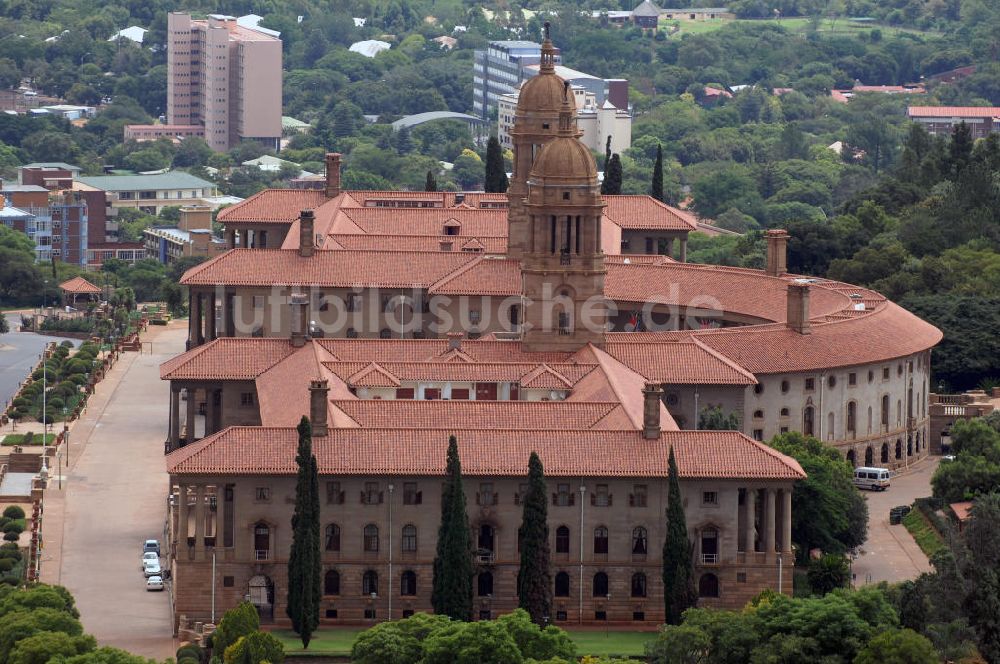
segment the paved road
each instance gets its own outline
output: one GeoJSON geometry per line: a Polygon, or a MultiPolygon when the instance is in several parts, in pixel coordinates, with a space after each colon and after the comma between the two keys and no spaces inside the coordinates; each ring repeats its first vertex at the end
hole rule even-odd
{"type": "Polygon", "coordinates": [[[868,498],[869,516],[869,538],[861,548],[862,553],[853,563],[854,582],[856,586],[883,581],[896,582],[916,578],[920,573],[932,571],[927,559],[903,525],[890,526],[888,522],[889,510],[894,506],[911,504],[914,499],[931,495],[930,480],[939,462],[939,457],[931,457],[918,463],[915,468],[893,479],[890,488],[883,492],[862,492],[868,498]]]}
{"type": "Polygon", "coordinates": [[[44,581],[62,583],[74,594],[85,630],[95,636],[101,645],[111,645],[161,660],[174,654],[168,594],[146,591],[140,568],[142,540],[149,538],[163,539],[167,482],[163,459],[169,387],[159,379],[159,364],[183,350],[186,328],[183,322],[164,328],[153,326],[145,340],[151,341],[154,355],[127,353],[111,372],[71,432],[73,467],[65,477],[64,491],[46,499],[42,572],[44,581]]]}
{"type": "MultiPolygon", "coordinates": [[[[0,334],[0,408],[14,396],[19,385],[38,361],[46,343],[54,341],[61,342],[62,338],[45,336],[32,333],[14,332],[20,324],[20,314],[5,314],[12,331],[6,334],[0,334]]],[[[76,340],[71,340],[75,344],[80,343],[76,340]]]]}

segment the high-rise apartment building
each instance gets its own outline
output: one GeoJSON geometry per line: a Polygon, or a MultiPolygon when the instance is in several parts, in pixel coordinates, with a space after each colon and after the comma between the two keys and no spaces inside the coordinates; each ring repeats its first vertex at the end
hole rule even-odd
{"type": "Polygon", "coordinates": [[[168,64],[167,123],[174,126],[203,128],[205,141],[215,150],[224,151],[244,140],[255,140],[277,149],[281,134],[282,45],[280,39],[259,30],[239,25],[235,17],[213,14],[205,20],[193,20],[189,14],[174,11],[168,15],[168,64]]]}

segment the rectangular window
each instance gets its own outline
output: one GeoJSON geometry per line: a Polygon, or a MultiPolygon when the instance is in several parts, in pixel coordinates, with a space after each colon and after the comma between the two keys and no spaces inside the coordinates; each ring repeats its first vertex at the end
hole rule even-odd
{"type": "Polygon", "coordinates": [[[815,378],[805,378],[805,390],[810,391],[815,389],[815,378]]]}
{"type": "Polygon", "coordinates": [[[525,483],[518,484],[518,490],[516,494],[515,492],[514,499],[515,505],[519,505],[523,503],[527,495],[529,486],[525,483]]]}
{"type": "Polygon", "coordinates": [[[271,498],[271,489],[268,487],[257,487],[255,490],[255,502],[269,502],[271,498]]]}
{"type": "Polygon", "coordinates": [[[254,404],[254,394],[251,392],[245,392],[240,394],[240,407],[252,407],[254,404]]]}
{"type": "Polygon", "coordinates": [[[703,491],[703,497],[702,502],[706,505],[718,505],[718,493],[714,491],[703,491]]]}
{"type": "Polygon", "coordinates": [[[647,507],[647,485],[643,484],[633,485],[633,491],[630,498],[631,507],[647,507]]]}
{"type": "Polygon", "coordinates": [[[572,504],[571,499],[572,495],[570,492],[570,484],[557,484],[557,493],[553,495],[553,504],[557,506],[568,506],[572,504]]]}
{"type": "Polygon", "coordinates": [[[598,484],[593,495],[595,499],[594,504],[600,507],[608,507],[611,503],[611,497],[609,493],[608,485],[604,484],[598,484]]]}
{"type": "Polygon", "coordinates": [[[747,581],[747,577],[746,572],[737,572],[736,577],[736,581],[739,583],[746,583],[747,581]]]}
{"type": "Polygon", "coordinates": [[[882,372],[882,380],[889,380],[890,376],[890,371],[889,367],[883,367],[882,372]]]}
{"type": "Polygon", "coordinates": [[[344,496],[341,487],[340,482],[326,482],[327,498],[327,504],[343,504],[344,500],[344,496]]]}
{"type": "Polygon", "coordinates": [[[223,576],[223,587],[234,587],[235,581],[233,576],[223,576]]]}
{"type": "Polygon", "coordinates": [[[477,504],[481,506],[488,506],[497,504],[497,497],[494,491],[494,487],[493,483],[481,483],[479,488],[477,504]]]}
{"type": "Polygon", "coordinates": [[[361,502],[366,505],[379,505],[382,501],[382,495],[379,484],[378,482],[366,482],[361,497],[361,502]]]}
{"type": "Polygon", "coordinates": [[[762,429],[754,429],[753,432],[753,436],[754,440],[759,441],[763,441],[764,437],[762,429]]]}
{"type": "Polygon", "coordinates": [[[857,383],[857,377],[856,373],[852,372],[848,374],[848,384],[851,386],[855,386],[857,383]]]}
{"type": "Polygon", "coordinates": [[[417,483],[413,482],[404,482],[403,487],[403,501],[404,505],[417,505],[422,503],[422,493],[417,488],[417,483]]]}

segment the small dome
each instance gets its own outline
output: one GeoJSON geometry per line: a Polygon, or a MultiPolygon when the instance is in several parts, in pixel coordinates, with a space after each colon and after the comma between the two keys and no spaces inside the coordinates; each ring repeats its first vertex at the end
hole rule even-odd
{"type": "Polygon", "coordinates": [[[517,113],[548,112],[558,114],[562,104],[564,83],[562,79],[555,74],[543,72],[528,80],[521,87],[518,100],[517,113]]]}
{"type": "Polygon", "coordinates": [[[589,149],[574,136],[558,136],[545,144],[537,156],[530,173],[531,178],[551,179],[550,178],[583,180],[596,179],[597,171],[594,159],[589,149]]]}

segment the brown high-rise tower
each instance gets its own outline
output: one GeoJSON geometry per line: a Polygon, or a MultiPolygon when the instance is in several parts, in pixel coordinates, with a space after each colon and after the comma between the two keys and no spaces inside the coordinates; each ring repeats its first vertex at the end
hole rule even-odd
{"type": "Polygon", "coordinates": [[[526,217],[528,230],[521,268],[526,329],[523,338],[524,348],[529,351],[574,350],[588,343],[602,345],[605,337],[606,315],[604,299],[605,264],[600,242],[600,225],[604,205],[598,184],[596,165],[590,151],[579,139],[575,106],[568,85],[563,85],[556,135],[541,147],[532,165],[527,181],[526,217]]]}
{"type": "Polygon", "coordinates": [[[511,135],[514,155],[512,177],[508,191],[509,209],[508,257],[521,260],[528,245],[528,220],[524,205],[524,199],[527,195],[527,181],[532,165],[542,146],[556,135],[563,96],[563,81],[555,73],[555,50],[549,34],[549,24],[545,23],[545,38],[542,44],[539,74],[525,82],[520,90],[514,125],[511,135]]]}

